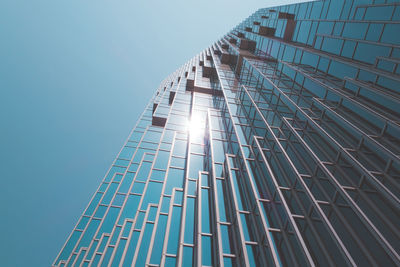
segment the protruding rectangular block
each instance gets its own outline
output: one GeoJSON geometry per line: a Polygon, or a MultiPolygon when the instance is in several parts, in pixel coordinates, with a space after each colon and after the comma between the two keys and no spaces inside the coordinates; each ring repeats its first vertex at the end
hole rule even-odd
{"type": "Polygon", "coordinates": [[[172,91],[170,91],[169,100],[169,104],[170,106],[173,102],[176,92],[172,91]]]}
{"type": "Polygon", "coordinates": [[[165,126],[167,119],[167,118],[153,116],[152,119],[152,125],[154,126],[165,127],[165,126]]]}
{"type": "Polygon", "coordinates": [[[221,57],[220,59],[222,64],[231,64],[233,60],[235,57],[235,56],[228,53],[222,53],[221,57]]]}
{"type": "Polygon", "coordinates": [[[284,19],[293,20],[295,17],[295,15],[290,13],[283,12],[279,12],[278,18],[280,19],[284,19]]]}
{"type": "Polygon", "coordinates": [[[240,41],[239,48],[244,50],[253,51],[255,50],[256,46],[256,42],[252,40],[242,38],[240,41]]]}
{"type": "Polygon", "coordinates": [[[275,34],[276,29],[274,28],[264,26],[260,26],[259,28],[259,32],[257,32],[261,35],[266,36],[274,36],[275,34]]]}
{"type": "Polygon", "coordinates": [[[219,55],[222,53],[218,50],[220,49],[216,49],[213,51],[215,55],[219,55]]]}
{"type": "Polygon", "coordinates": [[[211,78],[211,77],[216,75],[216,69],[212,67],[208,66],[203,66],[203,77],[211,78]]]}
{"type": "Polygon", "coordinates": [[[187,79],[186,86],[186,90],[189,91],[193,90],[194,86],[194,80],[192,79],[187,79]]]}
{"type": "Polygon", "coordinates": [[[286,41],[292,41],[292,40],[296,25],[296,21],[294,20],[287,20],[287,21],[286,25],[283,39],[286,41]]]}

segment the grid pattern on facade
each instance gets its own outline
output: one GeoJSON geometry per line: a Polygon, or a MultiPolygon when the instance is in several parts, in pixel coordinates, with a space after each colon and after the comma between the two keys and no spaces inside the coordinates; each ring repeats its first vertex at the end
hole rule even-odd
{"type": "Polygon", "coordinates": [[[400,266],[400,2],[391,0],[326,0],[260,9],[163,81],[142,115],[52,266],[400,266]]]}

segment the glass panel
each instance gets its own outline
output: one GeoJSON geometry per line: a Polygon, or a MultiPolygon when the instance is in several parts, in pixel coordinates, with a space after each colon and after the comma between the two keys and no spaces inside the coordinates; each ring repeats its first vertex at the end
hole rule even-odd
{"type": "Polygon", "coordinates": [[[100,220],[94,219],[92,219],[89,224],[83,235],[81,240],[76,250],[77,252],[82,247],[88,247],[88,246],[94,237],[94,235],[97,230],[100,223],[100,220]]]}
{"type": "Polygon", "coordinates": [[[141,245],[140,248],[136,262],[135,266],[145,266],[145,262],[147,257],[148,250],[153,229],[154,228],[154,224],[150,223],[147,223],[145,228],[143,237],[141,241],[141,245]]]}
{"type": "Polygon", "coordinates": [[[196,212],[195,205],[195,199],[193,198],[187,198],[186,207],[186,220],[185,225],[184,242],[188,244],[193,244],[194,240],[194,226],[195,210],[196,212]]]}
{"type": "Polygon", "coordinates": [[[167,169],[167,167],[169,159],[170,152],[166,151],[159,151],[157,155],[156,161],[154,167],[154,168],[161,169],[167,169]]]}
{"type": "Polygon", "coordinates": [[[163,193],[170,195],[172,194],[172,189],[175,188],[182,188],[184,175],[184,170],[172,168],[170,168],[168,174],[167,183],[166,181],[165,192],[163,193]]]}
{"type": "Polygon", "coordinates": [[[156,170],[152,170],[152,172],[150,178],[152,180],[160,181],[164,181],[165,177],[166,171],[156,170]]]}
{"type": "Polygon", "coordinates": [[[119,156],[119,158],[123,159],[127,159],[130,160],[132,158],[135,151],[135,148],[129,147],[124,147],[121,152],[119,156]]]}
{"type": "Polygon", "coordinates": [[[193,261],[193,249],[190,247],[186,247],[186,245],[183,249],[183,255],[182,266],[194,266],[193,261]]]}
{"type": "Polygon", "coordinates": [[[123,265],[123,267],[130,267],[132,266],[132,262],[136,247],[140,232],[134,231],[131,239],[127,251],[126,249],[126,254],[125,259],[123,265]]]}
{"type": "Polygon", "coordinates": [[[207,236],[202,236],[202,252],[201,250],[202,256],[202,264],[204,265],[211,266],[212,264],[212,249],[211,238],[207,236]]]}
{"type": "Polygon", "coordinates": [[[148,186],[147,187],[145,196],[142,203],[141,209],[147,209],[147,205],[151,203],[157,204],[159,201],[160,196],[163,185],[162,183],[154,182],[149,182],[148,186]]]}
{"type": "Polygon", "coordinates": [[[133,219],[136,213],[140,199],[140,196],[134,195],[129,195],[126,203],[123,210],[119,220],[119,224],[122,224],[123,222],[126,218],[129,218],[133,219]]]}
{"type": "Polygon", "coordinates": [[[191,178],[197,178],[199,174],[200,173],[198,172],[203,170],[203,162],[204,156],[191,154],[190,157],[189,174],[187,175],[191,178]]]}
{"type": "Polygon", "coordinates": [[[167,249],[167,253],[173,254],[177,254],[177,251],[179,243],[179,234],[173,234],[175,233],[179,233],[180,229],[181,221],[181,207],[177,207],[175,206],[174,205],[173,210],[171,217],[170,233],[168,243],[167,249]]]}
{"type": "Polygon", "coordinates": [[[168,216],[164,215],[160,215],[158,223],[157,230],[155,237],[156,243],[155,241],[152,250],[152,255],[150,261],[151,264],[160,264],[161,261],[162,251],[163,246],[164,242],[166,227],[168,216]]]}

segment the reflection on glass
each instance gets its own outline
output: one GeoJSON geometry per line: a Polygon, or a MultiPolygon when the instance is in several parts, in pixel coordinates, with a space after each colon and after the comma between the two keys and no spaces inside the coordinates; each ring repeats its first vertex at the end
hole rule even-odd
{"type": "Polygon", "coordinates": [[[201,116],[198,112],[193,111],[191,118],[188,122],[188,129],[190,136],[192,139],[195,138],[202,136],[204,132],[204,122],[201,116]]]}

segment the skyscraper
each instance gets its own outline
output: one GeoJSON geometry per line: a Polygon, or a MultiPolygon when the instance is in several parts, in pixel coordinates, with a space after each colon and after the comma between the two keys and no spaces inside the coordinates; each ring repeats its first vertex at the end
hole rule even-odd
{"type": "Polygon", "coordinates": [[[216,42],[193,58],[163,81],[142,115],[55,261],[54,266],[324,266],[400,266],[400,260],[400,21],[400,2],[391,0],[326,0],[260,9],[216,42]]]}

